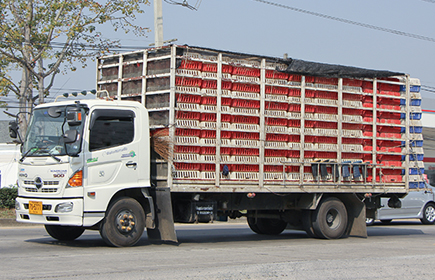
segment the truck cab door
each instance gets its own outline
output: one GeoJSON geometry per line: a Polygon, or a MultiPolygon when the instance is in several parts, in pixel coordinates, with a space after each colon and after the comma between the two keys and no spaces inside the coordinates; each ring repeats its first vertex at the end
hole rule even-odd
{"type": "Polygon", "coordinates": [[[105,209],[113,194],[122,189],[138,186],[139,174],[138,166],[140,153],[138,153],[140,140],[137,134],[137,124],[135,111],[128,109],[97,109],[91,112],[90,117],[88,139],[88,146],[85,150],[85,159],[86,161],[84,169],[85,193],[85,212],[92,211],[98,212],[105,209]],[[86,196],[90,193],[95,193],[95,196],[86,196]]]}

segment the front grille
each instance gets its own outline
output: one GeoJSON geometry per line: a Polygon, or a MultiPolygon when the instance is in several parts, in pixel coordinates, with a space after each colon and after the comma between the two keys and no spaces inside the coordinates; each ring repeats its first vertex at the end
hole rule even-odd
{"type": "Polygon", "coordinates": [[[52,188],[47,187],[47,188],[44,186],[57,186],[59,185],[59,181],[43,181],[43,187],[39,189],[37,188],[36,187],[35,181],[29,180],[25,180],[24,183],[24,185],[28,185],[23,188],[27,191],[25,192],[32,192],[37,193],[35,192],[48,193],[56,193],[58,190],[58,188],[50,187],[52,188]]]}

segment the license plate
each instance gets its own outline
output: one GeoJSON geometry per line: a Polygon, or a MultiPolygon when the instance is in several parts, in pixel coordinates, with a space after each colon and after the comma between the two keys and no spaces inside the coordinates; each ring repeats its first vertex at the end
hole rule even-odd
{"type": "Polygon", "coordinates": [[[29,201],[29,214],[31,214],[42,215],[42,211],[43,205],[41,201],[29,201]]]}

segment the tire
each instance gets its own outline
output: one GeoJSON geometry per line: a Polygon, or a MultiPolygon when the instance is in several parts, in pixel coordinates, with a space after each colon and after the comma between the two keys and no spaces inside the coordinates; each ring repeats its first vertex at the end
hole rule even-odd
{"type": "Polygon", "coordinates": [[[106,213],[106,216],[100,227],[100,234],[103,239],[109,246],[122,247],[134,246],[139,240],[144,232],[145,224],[145,213],[140,203],[136,199],[125,197],[121,197],[111,203],[106,213]]]}
{"type": "Polygon", "coordinates": [[[76,239],[82,235],[85,229],[83,227],[71,226],[48,225],[45,225],[45,228],[48,234],[55,239],[62,241],[71,241],[76,239]]]}
{"type": "Polygon", "coordinates": [[[313,228],[314,232],[316,236],[320,238],[331,239],[336,239],[341,238],[344,234],[347,228],[348,222],[348,217],[346,208],[342,201],[337,198],[333,197],[329,197],[322,201],[313,214],[312,220],[313,228]]]}
{"type": "Polygon", "coordinates": [[[302,225],[304,230],[307,234],[310,237],[315,238],[317,237],[315,233],[314,232],[312,221],[312,215],[314,211],[306,210],[305,209],[302,213],[302,225]]]}
{"type": "Polygon", "coordinates": [[[279,219],[261,218],[248,217],[248,224],[252,231],[258,234],[273,235],[278,235],[283,232],[286,227],[287,227],[287,223],[279,219]]]}
{"type": "Polygon", "coordinates": [[[435,223],[435,204],[431,203],[427,203],[429,204],[426,204],[423,210],[423,217],[424,218],[420,219],[422,223],[427,225],[431,225],[435,223]]]}
{"type": "Polygon", "coordinates": [[[382,224],[385,224],[386,225],[391,223],[392,219],[387,219],[385,220],[380,220],[382,224]]]}
{"type": "Polygon", "coordinates": [[[372,226],[374,224],[375,220],[372,218],[366,218],[366,226],[372,226]]]}

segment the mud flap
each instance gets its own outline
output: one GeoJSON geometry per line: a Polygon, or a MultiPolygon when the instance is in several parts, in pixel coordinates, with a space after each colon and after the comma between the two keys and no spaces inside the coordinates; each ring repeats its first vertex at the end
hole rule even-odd
{"type": "Polygon", "coordinates": [[[367,234],[366,217],[365,203],[358,198],[355,194],[343,195],[346,196],[342,198],[342,201],[345,202],[348,213],[348,227],[345,234],[348,236],[359,237],[367,238],[367,234]]]}
{"type": "Polygon", "coordinates": [[[172,210],[171,195],[169,188],[156,188],[151,190],[151,195],[154,199],[155,205],[155,211],[156,215],[155,220],[155,229],[147,229],[148,239],[149,237],[150,242],[165,242],[174,243],[178,244],[178,242],[175,230],[172,210]]]}

